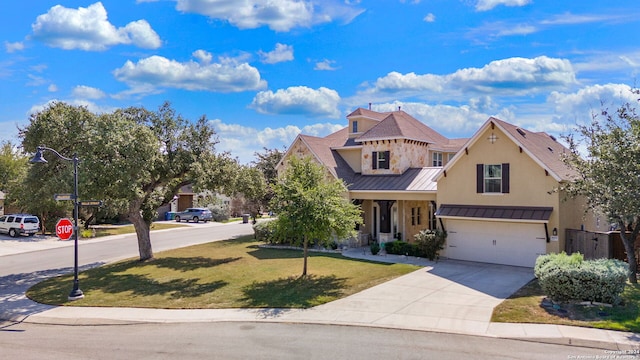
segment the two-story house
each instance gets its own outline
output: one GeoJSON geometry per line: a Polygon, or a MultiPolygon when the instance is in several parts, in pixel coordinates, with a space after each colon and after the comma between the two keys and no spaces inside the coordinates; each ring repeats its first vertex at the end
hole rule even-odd
{"type": "Polygon", "coordinates": [[[424,229],[442,228],[449,234],[443,255],[449,258],[532,267],[538,254],[563,251],[565,229],[606,230],[597,217],[585,214],[583,202],[568,198],[561,187],[575,175],[561,160],[562,153],[568,150],[553,137],[541,132],[531,132],[495,118],[488,119],[470,139],[448,139],[402,110],[382,113],[360,108],[347,116],[348,127],[322,138],[304,135],[298,135],[278,166],[282,171],[290,156],[310,156],[327,168],[327,176],[341,179],[347,184],[345,195],[362,207],[364,224],[358,231],[365,238],[382,243],[396,239],[411,241],[416,233],[424,229]]]}
{"type": "Polygon", "coordinates": [[[435,227],[436,195],[436,185],[434,178],[440,170],[457,152],[467,139],[448,139],[402,110],[382,113],[360,108],[347,116],[348,127],[322,138],[299,134],[285,154],[278,168],[284,167],[289,156],[310,156],[326,166],[330,175],[343,180],[347,185],[349,198],[362,207],[364,224],[359,230],[361,234],[381,243],[397,239],[409,240],[420,230],[435,227]]]}

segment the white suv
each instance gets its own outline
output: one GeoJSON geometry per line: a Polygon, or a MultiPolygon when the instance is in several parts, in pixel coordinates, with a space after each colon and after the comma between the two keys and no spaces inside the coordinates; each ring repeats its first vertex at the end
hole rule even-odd
{"type": "Polygon", "coordinates": [[[0,233],[6,233],[13,237],[24,234],[31,236],[35,235],[38,231],[40,227],[39,219],[36,216],[27,214],[13,214],[11,215],[0,216],[0,233]]]}

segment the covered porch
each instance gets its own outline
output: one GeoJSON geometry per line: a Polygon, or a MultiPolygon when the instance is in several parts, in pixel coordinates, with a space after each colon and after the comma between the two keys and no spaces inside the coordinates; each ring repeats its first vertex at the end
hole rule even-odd
{"type": "Polygon", "coordinates": [[[361,206],[363,213],[363,223],[358,230],[360,244],[365,245],[372,242],[384,243],[396,240],[412,242],[415,234],[422,230],[436,228],[436,222],[435,213],[437,209],[435,183],[431,180],[439,168],[423,168],[419,169],[410,169],[401,175],[357,175],[349,189],[349,195],[353,202],[361,206]]]}

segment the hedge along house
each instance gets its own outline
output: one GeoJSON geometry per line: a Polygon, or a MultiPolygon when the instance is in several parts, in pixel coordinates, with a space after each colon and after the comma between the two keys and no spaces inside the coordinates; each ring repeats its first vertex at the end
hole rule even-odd
{"type": "Polygon", "coordinates": [[[309,156],[325,166],[328,176],[342,179],[347,186],[345,195],[362,208],[364,224],[358,229],[360,245],[369,241],[388,242],[394,239],[413,240],[413,235],[421,230],[436,227],[437,189],[434,178],[442,168],[458,151],[467,139],[448,139],[402,110],[381,113],[359,108],[347,116],[348,127],[322,138],[300,134],[289,148],[278,166],[279,171],[283,170],[291,156],[309,156]]]}
{"type": "Polygon", "coordinates": [[[544,132],[531,132],[495,118],[490,118],[469,140],[449,163],[445,164],[436,177],[439,207],[436,216],[448,235],[444,256],[456,259],[532,267],[538,254],[556,253],[565,249],[565,229],[573,229],[606,230],[606,225],[595,216],[584,212],[585,206],[581,200],[569,198],[561,189],[563,184],[571,180],[576,174],[561,161],[562,153],[570,151],[552,137],[544,132]]]}

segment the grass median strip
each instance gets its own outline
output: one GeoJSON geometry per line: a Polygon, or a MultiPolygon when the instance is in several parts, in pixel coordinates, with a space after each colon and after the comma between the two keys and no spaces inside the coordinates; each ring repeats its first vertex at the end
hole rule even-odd
{"type": "Polygon", "coordinates": [[[154,260],[140,263],[137,259],[118,262],[82,272],[79,277],[80,286],[85,295],[84,299],[72,302],[66,300],[72,281],[71,275],[49,279],[28,289],[27,296],[37,302],[56,305],[195,309],[200,308],[305,308],[318,305],[344,297],[418,269],[419,267],[406,264],[389,264],[345,258],[341,254],[329,253],[309,253],[309,276],[301,278],[302,266],[302,253],[296,250],[264,249],[251,236],[239,239],[209,243],[158,253],[154,260]]]}

